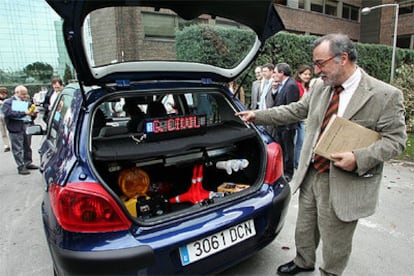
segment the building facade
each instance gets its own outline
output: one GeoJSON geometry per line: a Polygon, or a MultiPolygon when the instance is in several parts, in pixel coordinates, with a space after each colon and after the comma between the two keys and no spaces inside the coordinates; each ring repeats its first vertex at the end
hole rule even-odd
{"type": "Polygon", "coordinates": [[[36,62],[41,62],[49,64],[54,68],[54,75],[63,76],[66,64],[71,65],[63,42],[62,29],[62,22],[60,18],[50,7],[44,0],[0,0],[0,39],[1,43],[0,58],[0,70],[7,72],[19,71],[29,64],[36,62]]]}
{"type": "MultiPolygon", "coordinates": [[[[391,7],[385,7],[373,10],[369,15],[361,15],[361,8],[387,4],[399,3],[399,9],[397,47],[403,48],[414,49],[414,0],[275,0],[275,6],[283,20],[287,31],[300,34],[322,35],[334,32],[343,32],[356,42],[392,45],[393,39],[395,9],[391,7]]],[[[0,62],[0,70],[8,72],[17,71],[34,62],[44,62],[53,66],[56,75],[62,76],[65,69],[66,64],[71,65],[65,48],[61,30],[62,26],[60,18],[47,4],[44,0],[1,0],[0,5],[0,37],[1,41],[0,62]]],[[[173,15],[143,10],[138,13],[130,14],[131,10],[111,10],[107,17],[105,22],[88,22],[93,26],[100,26],[107,35],[107,39],[116,39],[120,33],[130,35],[130,45],[116,45],[117,57],[110,57],[106,56],[98,57],[99,62],[110,62],[124,59],[125,55],[142,56],[149,59],[156,58],[161,54],[167,57],[175,55],[175,49],[171,37],[174,33],[174,28],[186,23],[177,21],[173,15]],[[132,20],[142,29],[138,31],[121,29],[120,20],[132,20]]],[[[106,41],[96,41],[91,47],[103,46],[106,41]]],[[[226,22],[217,22],[217,24],[226,24],[226,22]]]]}
{"type": "Polygon", "coordinates": [[[366,43],[382,44],[391,46],[393,42],[395,7],[386,7],[375,9],[368,15],[361,15],[362,8],[367,7],[371,7],[384,4],[399,4],[399,10],[397,40],[397,47],[404,48],[413,49],[414,39],[414,0],[311,0],[275,0],[275,5],[285,24],[287,31],[301,34],[322,35],[329,33],[338,32],[345,33],[352,39],[359,42],[366,43]]]}

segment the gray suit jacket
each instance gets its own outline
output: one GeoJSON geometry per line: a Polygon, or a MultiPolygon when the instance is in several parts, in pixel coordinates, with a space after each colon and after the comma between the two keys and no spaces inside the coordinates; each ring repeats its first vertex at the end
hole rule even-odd
{"type": "Polygon", "coordinates": [[[259,80],[255,80],[252,84],[251,92],[251,96],[250,109],[257,109],[259,103],[260,97],[260,91],[261,81],[259,80]]]}
{"type": "MultiPolygon", "coordinates": [[[[267,110],[269,108],[270,108],[274,106],[274,96],[272,92],[272,85],[273,79],[270,79],[269,81],[268,79],[263,88],[263,92],[262,90],[261,93],[265,93],[265,100],[267,110]]],[[[259,99],[260,101],[261,96],[260,94],[259,99]]]]}
{"type": "MultiPolygon", "coordinates": [[[[404,150],[407,137],[404,115],[403,95],[401,91],[390,85],[380,81],[368,75],[362,70],[362,78],[346,109],[343,117],[378,132],[382,135],[381,139],[368,147],[360,149],[354,151],[357,164],[356,172],[346,172],[334,166],[331,161],[329,174],[330,182],[330,200],[338,218],[344,221],[351,221],[372,215],[375,211],[378,200],[380,185],[383,169],[383,162],[399,154],[404,150]]],[[[256,111],[256,118],[255,123],[260,124],[283,125],[307,118],[305,136],[298,168],[291,182],[293,193],[299,188],[305,177],[313,156],[313,150],[318,138],[325,111],[330,99],[330,88],[320,82],[305,96],[299,101],[288,105],[277,107],[262,111],[256,111]]]]}

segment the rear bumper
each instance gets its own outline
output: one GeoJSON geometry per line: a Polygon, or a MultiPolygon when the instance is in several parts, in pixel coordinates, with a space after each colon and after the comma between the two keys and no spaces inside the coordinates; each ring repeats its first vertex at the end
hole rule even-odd
{"type": "MultiPolygon", "coordinates": [[[[247,204],[248,208],[239,208],[240,211],[246,210],[245,214],[231,222],[226,218],[218,217],[225,220],[226,228],[239,223],[248,219],[254,219],[257,232],[256,236],[243,242],[238,246],[231,247],[207,258],[185,266],[181,265],[178,247],[186,244],[192,240],[209,234],[197,226],[190,232],[197,232],[194,238],[189,238],[186,234],[182,239],[176,236],[176,241],[169,239],[164,240],[160,237],[159,243],[153,246],[162,250],[154,250],[151,246],[145,245],[133,246],[133,243],[129,243],[130,247],[126,248],[118,248],[129,238],[123,239],[121,232],[117,239],[115,234],[109,234],[104,237],[93,238],[94,235],[75,238],[72,234],[61,236],[59,240],[54,236],[50,237],[49,244],[50,253],[54,262],[54,268],[57,275],[135,275],[139,274],[150,275],[160,275],[183,274],[201,275],[212,274],[222,271],[245,259],[272,242],[283,227],[290,199],[290,188],[287,183],[270,188],[263,188],[264,197],[259,197],[251,200],[257,204],[256,208],[252,208],[253,204],[247,204]],[[107,240],[112,247],[106,250],[87,251],[87,247],[94,247],[94,240],[107,240]],[[86,242],[89,246],[84,245],[85,251],[76,250],[74,245],[78,242],[86,242]],[[62,242],[73,249],[65,249],[61,247],[62,242]],[[119,242],[118,246],[114,245],[119,242]]],[[[140,235],[141,240],[146,238],[140,235]]],[[[211,231],[219,231],[217,228],[211,231]]],[[[202,218],[200,223],[204,223],[202,218]]]]}
{"type": "Polygon", "coordinates": [[[118,275],[122,270],[122,274],[136,274],[139,270],[155,264],[156,260],[154,252],[149,246],[140,246],[131,248],[101,251],[78,251],[66,250],[58,247],[53,244],[49,244],[50,251],[54,262],[54,268],[57,275],[118,275]]]}
{"type": "MultiPolygon", "coordinates": [[[[239,246],[235,246],[204,259],[184,267],[177,262],[175,262],[175,268],[177,269],[174,274],[179,275],[210,275],[219,273],[245,260],[253,255],[263,248],[270,244],[277,236],[283,227],[291,197],[291,192],[289,184],[283,180],[284,184],[282,185],[276,185],[277,187],[274,191],[275,195],[269,205],[263,209],[263,211],[254,218],[257,232],[256,236],[245,241],[239,246]]],[[[175,250],[169,254],[173,259],[180,260],[178,250],[175,250]]]]}

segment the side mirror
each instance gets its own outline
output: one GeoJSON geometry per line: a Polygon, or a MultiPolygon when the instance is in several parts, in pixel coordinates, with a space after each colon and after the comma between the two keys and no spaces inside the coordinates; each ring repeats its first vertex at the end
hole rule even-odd
{"type": "Polygon", "coordinates": [[[42,129],[41,125],[32,125],[34,126],[30,126],[26,128],[26,134],[29,135],[44,135],[45,131],[42,129]]]}

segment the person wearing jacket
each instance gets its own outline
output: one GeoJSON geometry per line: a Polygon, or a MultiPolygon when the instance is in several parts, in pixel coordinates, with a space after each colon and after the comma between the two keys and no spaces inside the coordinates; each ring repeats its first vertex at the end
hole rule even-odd
{"type": "Polygon", "coordinates": [[[6,100],[8,96],[8,91],[6,87],[0,87],[0,131],[1,133],[4,146],[4,152],[9,152],[10,150],[10,144],[7,131],[6,126],[4,115],[2,109],[3,104],[4,100],[6,100]]]}
{"type": "MultiPolygon", "coordinates": [[[[286,105],[292,102],[295,102],[299,100],[299,89],[295,81],[291,76],[291,69],[289,65],[285,63],[280,63],[275,66],[273,79],[278,82],[278,87],[274,97],[274,106],[279,106],[286,105]]],[[[295,143],[294,145],[296,131],[298,127],[298,123],[295,122],[291,124],[279,125],[274,128],[272,136],[279,142],[282,148],[283,154],[284,169],[285,177],[290,181],[294,172],[294,151],[295,143]]]]}
{"type": "Polygon", "coordinates": [[[245,111],[236,113],[242,120],[259,124],[283,125],[299,121],[307,118],[307,128],[298,169],[290,183],[293,192],[300,191],[297,223],[295,232],[296,256],[292,261],[280,266],[277,271],[279,275],[292,275],[302,272],[314,270],[316,259],[316,250],[321,240],[323,262],[319,269],[322,275],[341,275],[345,269],[351,254],[353,236],[359,219],[374,214],[378,202],[380,185],[382,178],[384,162],[403,152],[407,138],[404,113],[403,95],[400,90],[369,75],[357,65],[357,53],[355,45],[345,34],[330,34],[314,40],[313,51],[314,73],[319,74],[323,82],[316,83],[310,93],[297,102],[260,111],[245,111]],[[331,155],[332,161],[322,159],[313,152],[320,135],[322,125],[330,112],[335,110],[337,115],[378,132],[382,138],[367,147],[343,152],[338,152],[331,155]],[[326,163],[321,166],[321,161],[326,163]]]}
{"type": "Polygon", "coordinates": [[[15,95],[3,102],[3,111],[5,118],[6,124],[9,134],[11,144],[11,148],[17,167],[18,173],[22,175],[30,174],[29,170],[38,169],[38,167],[32,163],[32,152],[30,142],[30,136],[26,134],[26,126],[29,125],[33,118],[36,114],[34,110],[29,110],[30,104],[26,100],[29,96],[26,86],[20,85],[15,88],[15,95]]]}
{"type": "Polygon", "coordinates": [[[45,99],[43,103],[44,111],[43,120],[47,123],[48,123],[49,117],[49,112],[50,112],[57,97],[64,87],[62,79],[58,78],[53,78],[51,82],[51,87],[47,92],[45,96],[45,99]]]}

